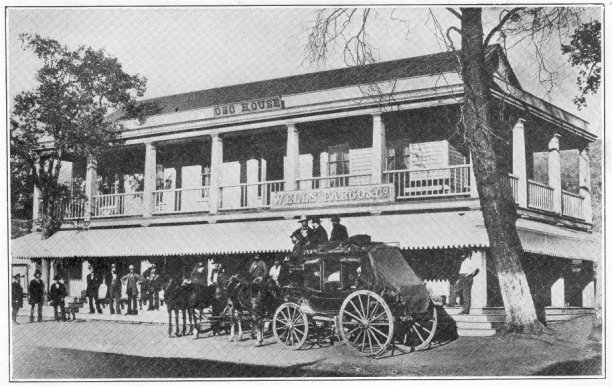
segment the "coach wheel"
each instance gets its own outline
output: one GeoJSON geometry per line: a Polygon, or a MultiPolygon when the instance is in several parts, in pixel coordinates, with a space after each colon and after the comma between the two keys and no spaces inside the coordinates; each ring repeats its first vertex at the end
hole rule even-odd
{"type": "Polygon", "coordinates": [[[384,353],[393,340],[394,328],[393,316],[389,307],[385,301],[377,294],[368,290],[359,290],[349,295],[344,301],[341,307],[339,317],[340,333],[347,346],[363,356],[378,356],[384,353]]]}
{"type": "Polygon", "coordinates": [[[409,319],[403,345],[410,347],[414,352],[425,348],[429,346],[435,334],[438,322],[437,310],[434,304],[431,302],[426,312],[416,315],[412,315],[410,321],[409,319]]]}
{"type": "Polygon", "coordinates": [[[308,330],[309,324],[307,315],[303,312],[297,304],[289,302],[281,305],[275,312],[273,323],[273,332],[277,342],[281,344],[287,349],[296,350],[301,348],[304,344],[308,336],[308,330]]]}

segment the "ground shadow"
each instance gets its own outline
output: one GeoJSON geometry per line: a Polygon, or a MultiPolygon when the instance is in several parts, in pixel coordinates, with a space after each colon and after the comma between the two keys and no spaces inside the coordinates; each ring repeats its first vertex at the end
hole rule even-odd
{"type": "Polygon", "coordinates": [[[533,373],[533,375],[542,376],[559,376],[582,375],[591,375],[596,376],[602,374],[602,359],[601,355],[597,355],[590,358],[582,360],[572,360],[555,363],[533,373]]]}
{"type": "Polygon", "coordinates": [[[455,340],[459,337],[457,330],[457,325],[454,319],[446,311],[442,306],[436,306],[437,313],[438,317],[438,326],[436,330],[436,334],[434,336],[432,342],[438,345],[442,345],[455,340]]]}

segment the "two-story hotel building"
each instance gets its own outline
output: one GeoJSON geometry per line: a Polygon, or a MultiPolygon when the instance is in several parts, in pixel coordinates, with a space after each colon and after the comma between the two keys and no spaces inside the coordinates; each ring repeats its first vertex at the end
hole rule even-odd
{"type": "MultiPolygon", "coordinates": [[[[450,280],[459,268],[459,249],[469,249],[481,269],[472,286],[472,310],[502,306],[496,275],[487,256],[489,242],[484,226],[469,152],[455,133],[464,96],[454,53],[437,54],[293,76],[151,99],[162,110],[142,123],[125,119],[122,145],[110,148],[94,160],[65,160],[61,168],[67,182],[84,181],[74,186],[87,197],[66,205],[63,229],[44,241],[37,231],[11,242],[13,269],[32,275],[35,267],[40,268],[47,283],[54,273],[62,273],[73,296],[80,296],[88,264],[103,272],[114,262],[124,269],[134,263],[141,271],[155,263],[168,273],[186,273],[198,260],[221,259],[230,270],[238,270],[256,252],[269,261],[292,250],[289,234],[298,227],[296,220],[302,215],[322,217],[324,227],[331,232],[330,216],[339,215],[351,234],[370,234],[373,240],[397,244],[435,297],[450,295],[450,280]]],[[[517,226],[525,253],[523,263],[536,304],[549,308],[594,307],[600,243],[591,235],[592,223],[589,144],[596,139],[583,120],[523,90],[500,47],[489,48],[486,62],[496,78],[492,96],[513,123],[503,132],[508,145],[503,157],[505,195],[516,203],[518,214],[517,226]],[[574,193],[562,188],[560,152],[574,150],[579,177],[574,193]],[[547,175],[539,176],[534,165],[547,162],[547,175]]],[[[38,213],[38,195],[35,191],[34,218],[38,213]]]]}

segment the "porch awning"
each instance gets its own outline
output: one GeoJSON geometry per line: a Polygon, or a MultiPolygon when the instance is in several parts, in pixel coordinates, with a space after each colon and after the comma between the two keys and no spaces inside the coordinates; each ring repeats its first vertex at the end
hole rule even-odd
{"type": "MultiPolygon", "coordinates": [[[[13,258],[42,258],[159,256],[232,254],[259,252],[289,252],[292,247],[289,236],[300,225],[294,220],[269,220],[265,221],[233,222],[208,224],[137,227],[106,229],[74,230],[62,230],[45,240],[41,240],[40,233],[33,233],[11,241],[11,254],[13,258]]],[[[488,240],[480,210],[479,211],[449,212],[350,217],[343,218],[342,222],[348,229],[350,235],[369,234],[373,240],[396,244],[403,249],[436,249],[469,247],[476,248],[488,247],[488,240]]],[[[599,243],[588,233],[561,229],[553,226],[521,219],[517,225],[524,249],[529,252],[572,259],[597,260],[600,254],[599,243]]],[[[330,233],[332,225],[325,219],[323,225],[330,233]]]]}

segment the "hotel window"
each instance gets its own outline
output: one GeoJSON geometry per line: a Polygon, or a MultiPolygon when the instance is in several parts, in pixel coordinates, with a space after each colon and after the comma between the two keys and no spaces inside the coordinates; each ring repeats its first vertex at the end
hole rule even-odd
{"type": "MultiPolygon", "coordinates": [[[[349,143],[328,147],[329,158],[328,163],[328,173],[330,177],[350,174],[349,161],[349,143]]],[[[349,186],[349,177],[343,177],[328,180],[330,187],[334,187],[349,186]]]]}
{"type": "Polygon", "coordinates": [[[165,188],[164,173],[164,168],[162,164],[157,164],[156,167],[156,190],[162,190],[165,188]]]}
{"type": "MultiPolygon", "coordinates": [[[[211,179],[211,170],[209,166],[205,166],[202,168],[201,179],[201,186],[204,187],[210,187],[211,179]]],[[[207,189],[202,189],[201,193],[201,197],[204,198],[208,198],[209,196],[209,190],[207,189]]]]}
{"type": "Polygon", "coordinates": [[[411,164],[410,163],[411,154],[410,149],[410,144],[408,140],[401,140],[391,144],[387,147],[386,170],[396,170],[409,169],[411,164]]]}

